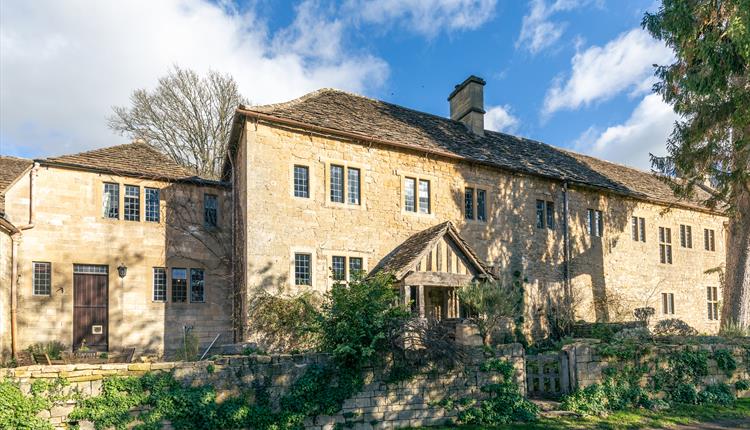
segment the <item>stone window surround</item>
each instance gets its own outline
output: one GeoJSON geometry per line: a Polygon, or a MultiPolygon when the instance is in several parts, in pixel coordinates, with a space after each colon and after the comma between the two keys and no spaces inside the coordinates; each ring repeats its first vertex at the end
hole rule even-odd
{"type": "MultiPolygon", "coordinates": [[[[325,257],[326,265],[326,285],[329,289],[335,282],[332,277],[331,269],[332,267],[332,257],[337,256],[345,257],[345,281],[350,281],[349,264],[350,257],[360,258],[362,259],[363,271],[368,272],[368,259],[369,253],[357,251],[327,250],[324,250],[320,253],[325,257]]],[[[304,251],[295,251],[292,255],[292,259],[294,253],[306,252],[304,251]]],[[[292,270],[294,265],[292,260],[292,270]]],[[[314,259],[312,263],[314,264],[314,259]]]]}
{"type": "MultiPolygon", "coordinates": [[[[687,222],[683,222],[678,220],[679,225],[678,229],[679,241],[679,249],[682,251],[692,251],[696,249],[695,244],[695,229],[693,224],[687,222]],[[687,229],[689,229],[690,233],[689,237],[690,241],[686,243],[687,246],[682,246],[683,234],[683,228],[685,228],[686,236],[687,234],[687,229]]],[[[687,241],[687,236],[685,240],[687,241]]]]}
{"type": "Polygon", "coordinates": [[[639,243],[645,245],[647,242],[647,226],[648,224],[645,216],[640,216],[639,214],[633,213],[630,218],[630,237],[632,242],[639,243]],[[633,223],[634,218],[637,225],[634,232],[633,227],[633,223]],[[633,232],[637,233],[637,237],[633,239],[633,232]]]}
{"type": "Polygon", "coordinates": [[[109,218],[104,216],[103,212],[100,208],[97,215],[102,221],[113,223],[124,221],[124,215],[125,185],[131,186],[135,186],[139,188],[139,220],[128,220],[128,224],[147,223],[149,224],[160,225],[165,222],[162,211],[163,209],[162,205],[163,197],[162,193],[163,189],[160,185],[154,184],[137,184],[127,183],[123,180],[112,178],[106,178],[101,180],[98,184],[97,194],[99,199],[99,207],[101,208],[102,200],[104,197],[104,190],[105,184],[114,184],[118,185],[119,193],[118,203],[119,205],[118,218],[109,218]],[[159,190],[159,221],[145,221],[145,189],[150,188],[159,190]]]}
{"type": "Polygon", "coordinates": [[[467,181],[463,183],[460,194],[461,196],[461,210],[462,220],[467,223],[479,224],[483,225],[489,223],[490,213],[491,213],[490,196],[490,185],[483,183],[471,181],[467,181]],[[467,187],[473,189],[473,208],[474,214],[473,218],[467,218],[466,215],[465,195],[467,187]],[[478,190],[483,190],[485,193],[485,220],[478,220],[478,190]]]}
{"type": "MultiPolygon", "coordinates": [[[[329,158],[320,160],[324,163],[325,192],[324,203],[325,207],[330,207],[350,209],[365,210],[366,206],[366,182],[367,173],[370,170],[368,165],[350,161],[329,158]],[[330,173],[331,165],[340,166],[344,168],[343,177],[343,190],[344,202],[342,203],[331,201],[330,194],[330,173]],[[354,204],[348,203],[348,193],[349,189],[348,182],[348,168],[358,169],[360,176],[360,200],[359,204],[354,204]]],[[[292,188],[291,193],[293,196],[293,170],[294,164],[301,165],[306,165],[303,163],[292,163],[291,172],[291,180],[292,188]]],[[[312,186],[313,178],[312,168],[310,168],[310,194],[313,195],[313,190],[312,186]]],[[[299,197],[296,199],[304,199],[299,197]]]]}
{"type": "Polygon", "coordinates": [[[289,257],[289,284],[292,289],[307,288],[312,288],[314,289],[317,284],[317,274],[316,265],[318,264],[316,248],[314,247],[295,246],[290,248],[289,257]],[[310,286],[304,285],[295,285],[295,254],[310,254],[310,286]]]}
{"type": "Polygon", "coordinates": [[[718,323],[720,320],[720,315],[718,314],[719,300],[719,287],[715,286],[709,286],[706,288],[707,292],[707,313],[706,317],[708,321],[718,323]]]}
{"type": "Polygon", "coordinates": [[[399,184],[399,206],[402,214],[411,216],[431,218],[435,218],[435,210],[436,206],[435,201],[435,191],[437,183],[437,177],[426,173],[417,173],[410,171],[400,170],[396,170],[396,174],[399,178],[400,183],[399,184]],[[405,207],[405,181],[407,177],[415,180],[416,191],[415,198],[415,211],[407,211],[405,207]],[[430,213],[424,213],[419,210],[419,184],[420,180],[429,182],[429,191],[430,213]]]}
{"type": "Polygon", "coordinates": [[[192,267],[188,264],[178,264],[176,265],[153,266],[150,273],[151,287],[150,302],[154,304],[161,304],[163,305],[168,303],[172,306],[188,306],[192,304],[197,304],[199,305],[207,303],[207,291],[209,272],[205,267],[192,267]],[[173,286],[172,269],[186,270],[187,276],[187,296],[185,301],[176,301],[172,300],[172,288],[173,286]],[[191,269],[196,269],[203,270],[204,277],[203,280],[203,301],[190,301],[191,284],[190,275],[191,269]],[[166,276],[165,292],[166,296],[166,300],[154,300],[153,295],[154,269],[164,269],[166,276]]]}
{"type": "Polygon", "coordinates": [[[31,276],[32,280],[31,284],[32,286],[32,297],[41,297],[46,298],[51,297],[52,293],[52,284],[53,272],[52,263],[48,261],[33,261],[32,264],[31,276]],[[36,265],[45,265],[49,270],[49,277],[48,281],[49,287],[49,293],[40,294],[36,293],[35,283],[36,279],[36,271],[35,269],[36,265]]]}
{"type": "MultiPolygon", "coordinates": [[[[312,163],[308,162],[293,161],[290,165],[289,170],[289,195],[295,200],[307,202],[311,201],[315,199],[315,189],[316,179],[312,163]],[[308,197],[300,197],[295,195],[294,184],[294,172],[295,166],[307,167],[308,177],[308,197]]],[[[327,199],[330,200],[330,195],[327,195],[327,199]]],[[[362,187],[360,184],[360,191],[362,187]]]]}

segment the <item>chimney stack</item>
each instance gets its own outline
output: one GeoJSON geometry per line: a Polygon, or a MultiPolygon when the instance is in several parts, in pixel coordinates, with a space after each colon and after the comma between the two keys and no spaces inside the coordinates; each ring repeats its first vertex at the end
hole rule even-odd
{"type": "Polygon", "coordinates": [[[483,88],[486,83],[483,79],[472,75],[460,84],[455,86],[448,98],[450,105],[450,118],[463,123],[475,134],[479,136],[484,136],[484,117],[483,88]]]}

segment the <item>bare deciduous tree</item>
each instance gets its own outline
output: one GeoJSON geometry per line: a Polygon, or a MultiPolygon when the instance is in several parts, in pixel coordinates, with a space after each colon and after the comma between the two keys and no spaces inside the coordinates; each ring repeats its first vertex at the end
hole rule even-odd
{"type": "Polygon", "coordinates": [[[175,66],[167,75],[159,79],[157,87],[152,91],[137,89],[131,94],[131,107],[117,106],[113,108],[114,114],[108,120],[109,127],[123,135],[136,139],[141,139],[170,156],[178,163],[187,167],[200,177],[219,178],[231,127],[234,111],[238,105],[247,103],[239,91],[237,83],[231,76],[211,71],[203,78],[194,71],[175,66]]]}

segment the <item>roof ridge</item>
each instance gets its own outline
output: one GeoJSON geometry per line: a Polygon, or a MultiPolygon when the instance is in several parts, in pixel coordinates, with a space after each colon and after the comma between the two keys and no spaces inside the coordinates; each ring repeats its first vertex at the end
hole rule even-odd
{"type": "Polygon", "coordinates": [[[34,162],[33,161],[33,159],[26,158],[24,157],[20,157],[8,155],[4,155],[0,154],[0,158],[17,160],[22,161],[34,162]]]}

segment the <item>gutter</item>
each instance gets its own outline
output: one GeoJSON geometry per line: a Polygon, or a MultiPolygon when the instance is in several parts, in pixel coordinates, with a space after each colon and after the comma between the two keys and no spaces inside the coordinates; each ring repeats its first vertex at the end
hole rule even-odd
{"type": "Polygon", "coordinates": [[[572,296],[570,274],[570,258],[571,254],[570,249],[569,226],[569,199],[568,194],[569,192],[567,180],[562,183],[563,197],[563,241],[564,251],[563,249],[564,257],[564,284],[567,291],[567,300],[571,300],[572,296]]]}
{"type": "MultiPolygon", "coordinates": [[[[238,107],[235,111],[236,114],[268,122],[275,123],[314,132],[324,136],[334,136],[347,138],[354,141],[367,142],[414,151],[421,153],[436,155],[450,159],[486,166],[505,171],[538,177],[557,182],[563,180],[570,185],[599,192],[609,193],[668,207],[676,207],[703,212],[714,215],[727,216],[726,214],[701,207],[692,205],[672,202],[619,192],[611,189],[595,186],[585,182],[577,181],[537,172],[524,171],[520,169],[516,170],[487,161],[478,160],[446,151],[424,148],[409,144],[372,137],[358,132],[343,131],[327,127],[319,126],[238,107]]],[[[233,130],[230,140],[229,151],[231,151],[235,135],[233,130]]],[[[236,117],[234,122],[239,123],[236,117]]]]}

